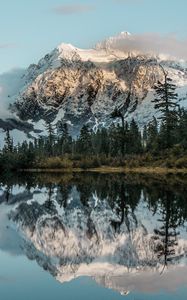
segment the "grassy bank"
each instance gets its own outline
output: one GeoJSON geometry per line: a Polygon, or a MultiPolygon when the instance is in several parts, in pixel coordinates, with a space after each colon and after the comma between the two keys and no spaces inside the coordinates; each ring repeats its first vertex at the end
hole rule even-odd
{"type": "Polygon", "coordinates": [[[92,156],[88,157],[78,156],[68,156],[42,157],[29,158],[24,160],[22,156],[21,157],[14,154],[7,154],[1,157],[3,158],[0,162],[0,166],[1,172],[7,171],[16,171],[18,170],[31,172],[48,172],[52,173],[57,172],[57,173],[68,172],[82,172],[86,171],[108,173],[110,172],[115,173],[148,173],[169,174],[167,173],[175,174],[179,173],[186,174],[187,172],[187,154],[183,155],[176,155],[165,153],[159,156],[154,156],[149,154],[135,155],[121,157],[99,156],[92,156]]]}
{"type": "Polygon", "coordinates": [[[169,174],[167,173],[175,174],[179,173],[183,174],[187,174],[187,156],[175,157],[177,156],[154,157],[150,155],[139,155],[134,156],[130,156],[122,158],[102,157],[98,157],[96,156],[83,158],[58,157],[52,157],[44,159],[40,159],[36,160],[32,167],[25,168],[21,168],[22,170],[30,172],[48,172],[52,173],[57,172],[57,173],[64,172],[82,172],[86,171],[106,173],[142,173],[146,173],[169,174]]]}

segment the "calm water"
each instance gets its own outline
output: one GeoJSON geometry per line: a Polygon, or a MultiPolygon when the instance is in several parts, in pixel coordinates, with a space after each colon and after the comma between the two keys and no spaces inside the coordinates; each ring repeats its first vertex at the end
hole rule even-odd
{"type": "Polygon", "coordinates": [[[65,299],[69,300],[100,299],[115,300],[124,298],[133,300],[160,299],[187,299],[187,178],[170,176],[162,177],[131,176],[115,174],[85,174],[54,175],[40,175],[8,176],[0,178],[0,300],[38,300],[65,299]]]}

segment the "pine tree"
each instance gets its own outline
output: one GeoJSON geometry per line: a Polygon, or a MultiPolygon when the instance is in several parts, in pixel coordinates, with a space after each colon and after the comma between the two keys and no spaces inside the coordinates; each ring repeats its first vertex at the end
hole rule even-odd
{"type": "Polygon", "coordinates": [[[81,128],[80,135],[78,141],[78,152],[81,154],[88,154],[88,155],[93,153],[92,143],[91,140],[91,136],[90,131],[88,125],[83,125],[82,130],[81,128]]]}
{"type": "Polygon", "coordinates": [[[111,117],[112,118],[114,119],[119,118],[121,119],[121,127],[120,129],[118,125],[118,132],[117,130],[118,138],[119,139],[120,139],[121,148],[120,151],[122,155],[122,157],[125,153],[125,121],[123,113],[117,108],[114,108],[116,109],[112,112],[111,117]]]}
{"type": "Polygon", "coordinates": [[[63,123],[64,122],[60,121],[57,127],[58,141],[59,154],[71,153],[72,151],[72,139],[70,135],[68,130],[68,126],[67,123],[63,123]]]}
{"type": "Polygon", "coordinates": [[[6,153],[12,153],[13,151],[13,140],[10,136],[10,133],[8,129],[5,131],[5,136],[4,141],[5,143],[3,152],[4,151],[6,153]]]}
{"type": "Polygon", "coordinates": [[[158,126],[157,121],[155,117],[153,117],[153,119],[148,123],[147,128],[147,150],[151,152],[155,152],[157,149],[158,133],[158,126]]]}
{"type": "Polygon", "coordinates": [[[159,228],[154,229],[155,236],[154,238],[156,242],[155,252],[157,253],[158,258],[162,259],[165,268],[166,267],[171,256],[175,255],[175,246],[177,246],[177,235],[179,234],[176,229],[179,224],[178,225],[179,219],[179,213],[177,209],[175,208],[177,207],[176,202],[176,197],[172,192],[167,190],[165,191],[161,191],[160,199],[161,203],[160,208],[160,213],[161,215],[158,221],[162,224],[159,228]]]}
{"type": "Polygon", "coordinates": [[[104,154],[108,156],[109,152],[109,145],[108,130],[104,128],[102,128],[99,134],[100,143],[100,147],[99,152],[100,153],[104,154]]]}
{"type": "Polygon", "coordinates": [[[183,109],[181,109],[180,114],[179,122],[177,131],[176,132],[177,143],[181,144],[181,145],[184,149],[186,152],[187,148],[187,111],[186,111],[183,109]]]}
{"type": "Polygon", "coordinates": [[[48,137],[46,142],[46,146],[47,152],[49,155],[49,156],[53,156],[53,148],[55,140],[55,138],[54,127],[52,123],[48,121],[48,123],[47,121],[45,127],[48,133],[48,137]]]}
{"type": "Polygon", "coordinates": [[[133,118],[131,122],[130,123],[130,127],[129,132],[130,144],[129,146],[130,150],[129,148],[130,153],[133,153],[137,154],[142,152],[142,151],[141,134],[139,130],[138,126],[134,119],[133,118]]]}
{"type": "Polygon", "coordinates": [[[178,95],[176,92],[176,85],[172,83],[172,79],[170,78],[169,78],[168,74],[164,69],[162,66],[160,66],[163,72],[164,76],[164,82],[158,81],[154,88],[156,93],[156,98],[151,102],[155,103],[155,109],[158,109],[161,113],[161,117],[162,123],[165,127],[165,131],[164,138],[166,142],[166,147],[169,148],[172,144],[172,132],[174,125],[176,121],[176,108],[178,108],[177,99],[178,99],[178,95]]]}
{"type": "Polygon", "coordinates": [[[118,124],[117,128],[114,124],[112,124],[109,129],[109,153],[112,157],[116,157],[121,155],[122,153],[121,148],[122,150],[122,145],[121,141],[122,135],[121,128],[118,124]]]}
{"type": "Polygon", "coordinates": [[[46,153],[47,155],[45,139],[44,137],[39,137],[39,139],[38,139],[36,144],[34,145],[36,146],[35,151],[40,157],[44,156],[46,153]]]}

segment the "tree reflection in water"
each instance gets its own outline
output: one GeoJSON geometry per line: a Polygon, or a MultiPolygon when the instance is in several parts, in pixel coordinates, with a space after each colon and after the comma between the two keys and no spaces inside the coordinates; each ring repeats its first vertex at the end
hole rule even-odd
{"type": "Polygon", "coordinates": [[[81,173],[61,175],[57,174],[29,175],[15,177],[1,178],[1,187],[0,202],[10,206],[9,217],[17,226],[24,239],[26,255],[38,261],[41,266],[62,282],[78,276],[86,275],[93,276],[99,282],[101,276],[121,276],[128,272],[158,270],[162,275],[166,267],[179,264],[185,258],[187,251],[187,238],[185,234],[187,227],[187,178],[170,176],[164,177],[150,177],[135,175],[113,174],[81,173]]]}

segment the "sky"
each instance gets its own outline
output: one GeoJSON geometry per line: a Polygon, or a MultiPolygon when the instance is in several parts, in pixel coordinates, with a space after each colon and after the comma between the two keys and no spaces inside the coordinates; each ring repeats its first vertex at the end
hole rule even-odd
{"type": "MultiPolygon", "coordinates": [[[[62,42],[69,43],[81,48],[91,48],[99,41],[107,37],[115,35],[122,31],[127,31],[133,34],[142,36],[147,34],[155,36],[162,36],[162,39],[158,41],[161,45],[164,38],[175,37],[169,44],[175,43],[175,39],[180,42],[180,47],[187,47],[187,19],[186,15],[187,9],[187,0],[85,0],[0,0],[0,73],[17,68],[24,68],[32,63],[36,63],[43,56],[52,50],[62,42]]],[[[178,47],[177,41],[175,47],[178,47]]]]}

